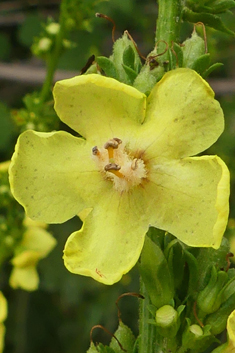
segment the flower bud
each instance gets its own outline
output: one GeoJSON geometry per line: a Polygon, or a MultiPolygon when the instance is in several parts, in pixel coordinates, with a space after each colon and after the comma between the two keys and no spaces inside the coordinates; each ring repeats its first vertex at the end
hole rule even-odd
{"type": "Polygon", "coordinates": [[[165,337],[173,337],[176,335],[179,328],[179,315],[178,313],[172,306],[168,305],[164,305],[164,306],[157,310],[155,319],[156,319],[157,330],[159,334],[165,337]]]}
{"type": "Polygon", "coordinates": [[[205,323],[211,326],[211,332],[214,336],[222,332],[226,327],[227,319],[229,315],[235,308],[235,293],[229,297],[221,306],[217,311],[207,316],[205,323]]]}
{"type": "Polygon", "coordinates": [[[217,311],[221,305],[222,301],[222,289],[226,282],[228,278],[228,276],[226,272],[222,271],[217,272],[216,268],[213,265],[211,272],[211,276],[209,281],[206,287],[199,293],[197,301],[197,304],[200,310],[207,314],[210,314],[217,311]]]}
{"type": "Polygon", "coordinates": [[[195,62],[199,57],[205,53],[205,45],[204,41],[201,37],[197,35],[196,31],[195,30],[192,34],[191,38],[187,39],[183,44],[182,48],[183,54],[183,67],[187,67],[191,68],[193,67],[195,62]]]}
{"type": "Polygon", "coordinates": [[[136,49],[132,41],[128,37],[127,33],[125,32],[122,37],[115,41],[113,48],[113,54],[110,58],[114,65],[117,71],[118,76],[120,81],[124,83],[130,84],[140,71],[141,65],[141,61],[136,49]]]}

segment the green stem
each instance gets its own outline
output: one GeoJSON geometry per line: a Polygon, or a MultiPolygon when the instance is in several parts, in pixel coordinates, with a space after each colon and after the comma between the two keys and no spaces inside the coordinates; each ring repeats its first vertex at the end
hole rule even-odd
{"type": "MultiPolygon", "coordinates": [[[[182,0],[158,0],[158,15],[156,32],[155,39],[155,44],[158,43],[157,47],[157,52],[160,53],[164,52],[167,43],[169,49],[172,45],[172,43],[179,43],[179,39],[181,24],[182,0]]],[[[168,52],[160,57],[163,62],[168,59],[168,52]]]]}
{"type": "Polygon", "coordinates": [[[140,292],[144,297],[145,299],[139,301],[140,303],[139,324],[139,331],[140,335],[139,344],[139,348],[138,353],[161,353],[161,349],[159,352],[157,345],[156,340],[157,342],[156,335],[156,327],[153,325],[148,323],[148,320],[152,318],[151,314],[148,309],[148,305],[150,304],[150,299],[144,284],[141,278],[140,279],[140,292]]]}

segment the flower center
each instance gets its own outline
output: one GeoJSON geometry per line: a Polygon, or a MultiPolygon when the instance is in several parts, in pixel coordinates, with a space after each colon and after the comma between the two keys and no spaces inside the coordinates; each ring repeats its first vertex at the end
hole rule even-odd
{"type": "Polygon", "coordinates": [[[126,191],[135,186],[140,185],[147,176],[147,172],[144,161],[140,158],[137,157],[133,151],[128,151],[126,147],[119,138],[113,138],[106,142],[103,147],[99,148],[96,146],[92,148],[92,155],[99,169],[103,175],[105,179],[113,181],[115,189],[121,192],[126,191]]]}

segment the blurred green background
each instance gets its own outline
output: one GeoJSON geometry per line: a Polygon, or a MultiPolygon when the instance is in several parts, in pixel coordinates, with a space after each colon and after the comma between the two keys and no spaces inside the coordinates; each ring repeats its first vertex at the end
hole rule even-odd
{"type": "MultiPolygon", "coordinates": [[[[11,265],[7,262],[1,270],[0,282],[1,288],[9,302],[9,314],[6,324],[6,353],[76,353],[85,352],[89,345],[89,333],[93,325],[102,324],[112,333],[118,325],[117,309],[115,303],[119,295],[125,292],[139,292],[138,273],[135,268],[118,283],[112,286],[104,286],[91,279],[70,274],[63,266],[62,253],[65,242],[71,232],[81,227],[81,223],[77,217],[64,224],[50,226],[50,230],[58,241],[58,245],[47,258],[39,262],[40,286],[38,291],[31,293],[10,288],[8,282],[11,265]]],[[[10,110],[21,108],[24,95],[40,88],[43,82],[45,73],[43,61],[32,56],[30,49],[35,36],[39,36],[48,15],[58,21],[60,0],[22,0],[0,1],[0,161],[7,161],[12,155],[18,132],[10,116],[10,110]]],[[[157,15],[157,5],[155,0],[114,0],[99,2],[93,6],[94,1],[84,0],[77,9],[80,21],[75,32],[73,31],[71,39],[76,45],[61,56],[58,69],[72,71],[77,75],[92,54],[109,56],[112,50],[111,23],[95,16],[95,12],[103,13],[111,17],[116,23],[116,39],[127,29],[131,34],[143,55],[147,55],[154,45],[154,34],[157,15]]],[[[212,55],[212,63],[218,61],[225,65],[215,72],[209,80],[224,110],[226,125],[225,132],[216,144],[206,152],[220,155],[227,163],[231,171],[232,180],[231,191],[231,217],[235,219],[235,209],[234,205],[235,185],[234,181],[235,165],[235,44],[234,37],[208,29],[207,34],[209,51],[212,55]]],[[[138,331],[138,298],[124,297],[120,302],[123,321],[131,327],[136,335],[138,331]]],[[[98,329],[93,334],[94,341],[108,342],[111,338],[98,329]]],[[[182,41],[189,37],[193,27],[189,24],[183,24],[182,41]]],[[[224,18],[229,29],[235,30],[234,17],[229,13],[224,18]]],[[[65,77],[71,77],[71,73],[62,72],[65,77]]]]}

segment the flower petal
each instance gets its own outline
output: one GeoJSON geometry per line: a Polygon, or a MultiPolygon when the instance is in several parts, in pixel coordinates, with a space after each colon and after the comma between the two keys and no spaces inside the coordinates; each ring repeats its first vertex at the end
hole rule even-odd
{"type": "Polygon", "coordinates": [[[56,239],[48,232],[44,229],[39,227],[32,227],[32,226],[26,230],[23,236],[22,243],[21,241],[21,246],[30,251],[38,253],[40,258],[46,257],[56,245],[56,239]]]}
{"type": "Polygon", "coordinates": [[[0,292],[0,323],[4,322],[6,319],[8,314],[8,310],[7,301],[5,297],[1,291],[0,292]]]}
{"type": "Polygon", "coordinates": [[[19,268],[26,268],[31,266],[35,266],[37,264],[41,257],[39,252],[31,250],[26,250],[22,252],[14,257],[11,261],[12,265],[19,268]]]}
{"type": "Polygon", "coordinates": [[[83,139],[74,137],[66,132],[42,133],[31,131],[26,131],[19,137],[9,170],[11,189],[14,196],[19,203],[23,205],[29,217],[36,220],[41,220],[48,223],[61,223],[71,218],[85,208],[92,207],[102,191],[104,187],[108,188],[101,175],[91,157],[91,149],[83,139]]]}
{"type": "Polygon", "coordinates": [[[204,156],[202,157],[193,157],[180,160],[172,160],[155,166],[149,177],[150,183],[145,186],[146,197],[153,200],[148,204],[151,211],[151,225],[169,232],[176,236],[181,241],[190,246],[210,247],[219,248],[221,240],[226,227],[228,217],[229,181],[229,173],[227,168],[223,161],[217,156],[204,156]],[[152,195],[155,195],[154,200],[152,195]]]}
{"type": "Polygon", "coordinates": [[[35,266],[29,266],[27,267],[22,268],[16,267],[14,267],[11,273],[9,281],[10,286],[15,289],[17,288],[21,288],[28,291],[33,291],[37,289],[39,284],[39,277],[36,269],[35,266]]]}
{"type": "Polygon", "coordinates": [[[95,144],[104,143],[105,139],[114,137],[124,133],[130,132],[133,127],[143,122],[145,114],[146,96],[134,88],[119,82],[111,78],[101,76],[97,74],[89,74],[57,82],[54,87],[55,109],[61,120],[84,137],[88,139],[95,144]]]}
{"type": "Polygon", "coordinates": [[[235,350],[235,311],[233,311],[229,316],[227,322],[227,329],[229,341],[228,342],[228,346],[225,350],[224,353],[233,353],[235,350]]]}
{"type": "Polygon", "coordinates": [[[224,128],[223,112],[219,104],[214,98],[214,93],[206,81],[205,81],[194,71],[190,69],[182,68],[167,72],[162,79],[153,89],[147,101],[146,119],[143,128],[143,139],[147,142],[146,146],[153,155],[175,158],[188,157],[200,153],[209,147],[218,139],[224,128]]]}
{"type": "Polygon", "coordinates": [[[96,280],[105,284],[112,284],[116,282],[135,265],[138,259],[144,243],[144,237],[148,229],[148,223],[146,219],[144,211],[138,203],[138,194],[139,190],[136,190],[134,195],[127,193],[120,194],[114,191],[104,196],[100,195],[101,199],[94,209],[86,218],[83,226],[81,230],[70,235],[65,246],[64,255],[65,266],[73,273],[79,274],[92,277],[96,280]]]}

